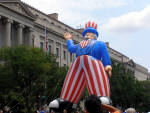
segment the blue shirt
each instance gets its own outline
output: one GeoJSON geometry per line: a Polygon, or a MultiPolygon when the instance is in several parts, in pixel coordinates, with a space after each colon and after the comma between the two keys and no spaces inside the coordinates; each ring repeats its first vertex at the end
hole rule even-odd
{"type": "Polygon", "coordinates": [[[93,57],[94,59],[101,60],[103,62],[104,66],[111,65],[111,63],[107,48],[106,44],[105,43],[101,41],[97,41],[96,39],[91,39],[90,42],[86,47],[82,48],[81,49],[80,44],[74,44],[73,40],[69,39],[71,40],[67,40],[67,46],[70,53],[76,53],[76,57],[84,55],[88,55],[93,57]]]}
{"type": "Polygon", "coordinates": [[[43,111],[42,109],[40,113],[45,113],[44,109],[43,111]]]}

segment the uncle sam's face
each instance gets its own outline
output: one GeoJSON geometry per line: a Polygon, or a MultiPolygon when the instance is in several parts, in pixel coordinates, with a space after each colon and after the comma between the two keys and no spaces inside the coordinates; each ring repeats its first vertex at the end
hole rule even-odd
{"type": "Polygon", "coordinates": [[[90,39],[96,39],[96,35],[94,33],[88,32],[90,33],[86,33],[85,38],[90,39]]]}

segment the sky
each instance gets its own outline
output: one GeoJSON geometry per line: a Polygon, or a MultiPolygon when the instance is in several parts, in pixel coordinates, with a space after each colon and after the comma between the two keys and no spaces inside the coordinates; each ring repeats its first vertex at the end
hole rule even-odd
{"type": "Polygon", "coordinates": [[[99,35],[98,40],[109,42],[110,47],[125,55],[131,59],[135,62],[143,66],[149,70],[150,73],[150,69],[150,32],[150,0],[20,0],[41,11],[45,13],[45,14],[58,13],[58,19],[62,22],[76,29],[79,28],[84,27],[85,23],[88,21],[93,21],[97,23],[98,25],[98,29],[99,35]]]}

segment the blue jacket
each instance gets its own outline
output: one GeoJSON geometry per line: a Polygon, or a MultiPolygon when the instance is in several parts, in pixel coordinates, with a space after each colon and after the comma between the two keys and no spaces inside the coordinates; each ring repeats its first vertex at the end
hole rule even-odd
{"type": "Polygon", "coordinates": [[[45,113],[45,111],[43,110],[41,110],[40,113],[45,113]]]}
{"type": "Polygon", "coordinates": [[[100,60],[103,62],[104,66],[111,65],[111,63],[107,48],[106,44],[105,43],[101,41],[97,41],[96,39],[91,39],[90,42],[86,47],[82,48],[81,49],[80,44],[76,44],[76,46],[73,41],[74,40],[69,39],[71,40],[67,40],[67,46],[70,53],[76,53],[76,57],[83,55],[87,55],[91,56],[95,59],[100,60]]]}

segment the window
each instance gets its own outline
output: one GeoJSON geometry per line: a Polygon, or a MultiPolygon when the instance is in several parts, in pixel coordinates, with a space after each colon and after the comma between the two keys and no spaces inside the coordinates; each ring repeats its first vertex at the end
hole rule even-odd
{"type": "Polygon", "coordinates": [[[54,24],[54,22],[51,22],[51,24],[54,24]]]}
{"type": "Polygon", "coordinates": [[[65,27],[65,31],[68,31],[67,27],[66,29],[65,27]]]}
{"type": "Polygon", "coordinates": [[[51,45],[49,45],[48,48],[48,52],[51,53],[51,45]]]}
{"type": "Polygon", "coordinates": [[[70,62],[72,62],[72,53],[70,53],[70,62]]]}
{"type": "Polygon", "coordinates": [[[40,42],[40,47],[43,51],[44,44],[43,46],[43,42],[40,42]]]}
{"type": "Polygon", "coordinates": [[[66,51],[64,51],[64,60],[66,60],[66,51]]]}
{"type": "Polygon", "coordinates": [[[59,48],[56,48],[56,56],[59,57],[59,48]]]}
{"type": "Polygon", "coordinates": [[[56,62],[56,65],[59,66],[59,62],[56,62]]]}

